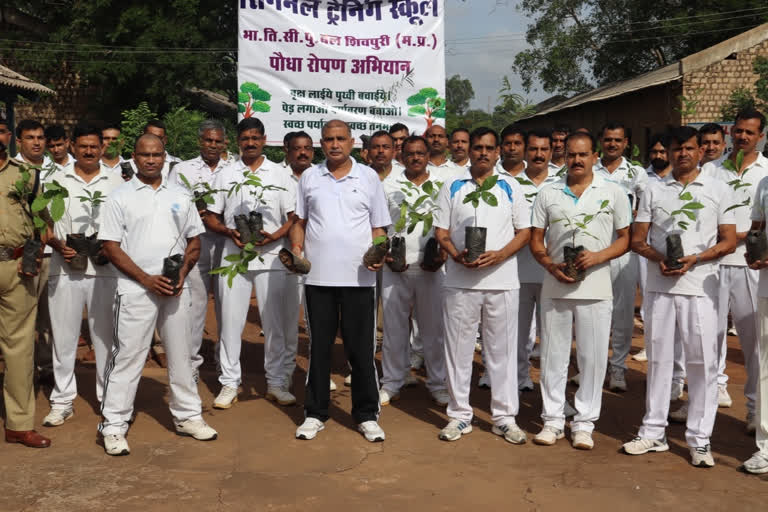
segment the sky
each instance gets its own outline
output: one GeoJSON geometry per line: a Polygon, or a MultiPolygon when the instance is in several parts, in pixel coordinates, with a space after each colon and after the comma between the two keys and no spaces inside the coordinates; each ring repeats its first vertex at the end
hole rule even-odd
{"type": "Polygon", "coordinates": [[[469,79],[472,83],[475,95],[470,107],[488,110],[489,102],[491,109],[497,104],[498,94],[503,76],[507,75],[515,92],[521,94],[533,104],[552,96],[538,89],[527,93],[522,89],[520,77],[513,71],[514,58],[517,53],[528,47],[524,35],[527,25],[527,21],[516,8],[517,0],[445,0],[446,79],[456,74],[469,79]]]}

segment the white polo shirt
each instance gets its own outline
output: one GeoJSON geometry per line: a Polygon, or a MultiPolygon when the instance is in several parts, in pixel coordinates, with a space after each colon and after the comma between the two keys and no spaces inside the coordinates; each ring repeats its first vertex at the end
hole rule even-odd
{"type": "MultiPolygon", "coordinates": [[[[768,218],[768,178],[764,178],[759,182],[751,210],[751,220],[759,222],[765,222],[768,218]]],[[[758,272],[760,273],[758,289],[758,297],[764,298],[768,298],[768,269],[762,269],[758,272]]],[[[768,222],[765,229],[768,234],[768,222]]],[[[744,258],[743,253],[747,251],[742,251],[741,257],[744,258]]]]}
{"type": "MultiPolygon", "coordinates": [[[[489,192],[496,197],[498,205],[493,208],[481,200],[476,212],[471,203],[462,203],[467,194],[475,190],[476,185],[468,169],[462,175],[445,183],[442,188],[438,197],[438,210],[435,215],[434,225],[442,229],[449,229],[452,241],[459,252],[465,250],[465,227],[475,225],[475,212],[477,216],[477,226],[487,228],[486,239],[486,251],[503,249],[514,237],[517,230],[530,228],[530,209],[523,192],[517,181],[508,175],[493,173],[499,178],[496,184],[489,192]]],[[[519,289],[517,253],[501,263],[487,268],[468,268],[450,259],[447,261],[445,286],[449,287],[482,290],[508,290],[519,289]]]]}
{"type": "Polygon", "coordinates": [[[119,156],[118,162],[116,165],[112,166],[106,163],[102,159],[100,163],[103,169],[107,170],[107,171],[115,173],[120,176],[122,175],[122,171],[120,165],[122,163],[126,160],[121,156],[119,156]]]}
{"type": "Polygon", "coordinates": [[[61,171],[63,171],[74,168],[75,161],[74,157],[70,154],[68,152],[67,156],[68,158],[66,163],[62,165],[63,164],[59,164],[54,161],[52,161],[55,166],[61,171]]]}
{"type": "Polygon", "coordinates": [[[433,178],[434,180],[444,182],[456,177],[463,175],[468,169],[464,167],[459,166],[447,158],[446,161],[439,165],[428,162],[427,166],[427,170],[433,178]]]}
{"type": "Polygon", "coordinates": [[[372,228],[387,228],[391,223],[383,186],[376,172],[371,168],[353,161],[350,172],[338,180],[331,174],[325,161],[304,171],[298,183],[295,215],[306,220],[304,256],[311,262],[311,269],[306,279],[307,285],[342,287],[373,287],[376,283],[376,273],[369,270],[363,265],[363,255],[372,244],[372,228]]]}
{"type": "MultiPolygon", "coordinates": [[[[188,238],[196,237],[205,231],[202,222],[194,206],[192,196],[186,189],[169,183],[164,179],[160,186],[156,189],[142,182],[135,176],[112,192],[104,205],[99,234],[99,240],[119,242],[123,251],[129,256],[136,265],[149,275],[161,275],[164,258],[174,254],[185,253],[188,238]]],[[[117,293],[121,295],[130,293],[148,292],[141,284],[118,271],[117,293]]]]}
{"type": "MultiPolygon", "coordinates": [[[[671,172],[661,181],[650,184],[641,197],[636,222],[650,222],[649,239],[650,246],[666,256],[666,236],[673,233],[681,234],[684,255],[695,255],[717,244],[718,225],[735,224],[734,211],[725,212],[727,208],[734,204],[732,190],[725,182],[701,173],[688,186],[685,190],[691,193],[694,199],[704,205],[703,209],[696,210],[698,220],[690,221],[687,217],[679,216],[671,217],[668,212],[676,211],[686,202],[678,198],[684,186],[676,180],[671,172]],[[681,219],[691,223],[685,231],[677,225],[681,219]]],[[[657,262],[648,262],[646,291],[685,295],[716,297],[718,290],[718,261],[711,261],[695,265],[682,276],[663,276],[657,262]]]]}
{"type": "MultiPolygon", "coordinates": [[[[733,205],[747,202],[748,204],[732,210],[736,221],[736,232],[747,232],[751,226],[751,209],[756,197],[758,185],[762,179],[768,176],[768,158],[757,152],[757,159],[739,175],[723,166],[721,161],[719,165],[705,164],[704,168],[708,169],[708,175],[723,181],[727,184],[737,180],[733,185],[729,185],[733,190],[733,205]],[[735,189],[736,185],[740,188],[735,189]]],[[[725,256],[720,261],[721,265],[737,266],[746,267],[747,265],[744,255],[746,251],[745,241],[741,240],[737,245],[735,252],[725,256]]]]}
{"type": "Polygon", "coordinates": [[[219,160],[215,168],[211,169],[204,161],[200,155],[193,159],[184,161],[177,163],[169,173],[169,182],[186,188],[186,186],[179,176],[182,173],[192,186],[194,186],[199,183],[207,183],[212,186],[216,175],[229,164],[223,160],[219,160]]]}
{"type": "MultiPolygon", "coordinates": [[[[594,215],[601,210],[602,202],[607,201],[609,213],[597,214],[588,225],[588,234],[577,233],[575,237],[575,246],[582,246],[587,250],[593,252],[604,250],[613,243],[616,231],[627,227],[631,220],[630,205],[625,192],[622,188],[594,173],[592,182],[584,191],[580,197],[575,196],[567,184],[567,176],[559,179],[539,192],[533,206],[532,223],[533,227],[547,230],[545,239],[548,253],[554,263],[564,262],[564,246],[574,246],[573,229],[562,219],[581,220],[587,215],[594,215]]],[[[588,268],[584,281],[576,283],[562,283],[549,273],[545,272],[542,284],[542,297],[565,299],[608,300],[613,298],[610,269],[610,261],[588,268]]]]}
{"type": "MultiPolygon", "coordinates": [[[[542,283],[546,271],[534,258],[529,248],[524,248],[517,254],[518,262],[518,272],[520,283],[542,283]]],[[[531,208],[539,192],[545,187],[559,180],[559,178],[550,174],[537,186],[524,172],[514,178],[520,185],[526,200],[531,208]]]]}
{"type": "Polygon", "coordinates": [[[567,171],[567,167],[565,164],[561,165],[557,165],[550,160],[548,163],[548,171],[551,176],[560,176],[564,175],[567,171]],[[561,171],[563,171],[562,173],[561,175],[561,171]]]}
{"type": "MultiPolygon", "coordinates": [[[[231,165],[225,165],[223,169],[217,173],[213,185],[214,189],[223,190],[214,195],[214,202],[206,208],[213,213],[222,214],[226,226],[231,229],[237,228],[234,221],[235,215],[248,215],[252,210],[262,214],[264,231],[274,233],[287,222],[289,213],[294,211],[296,201],[295,188],[290,177],[280,165],[273,162],[264,156],[262,164],[254,171],[241,161],[231,165]],[[236,183],[242,183],[246,180],[245,173],[254,173],[265,186],[279,187],[279,190],[261,190],[248,186],[243,186],[239,192],[230,195],[228,191],[236,183]],[[257,198],[260,192],[261,199],[257,198]]],[[[279,250],[289,245],[287,237],[278,240],[257,248],[261,257],[253,260],[249,263],[249,270],[285,270],[278,257],[279,250]]],[[[239,253],[240,249],[230,240],[226,241],[222,258],[230,254],[239,253]]]]}
{"type": "Polygon", "coordinates": [[[651,183],[656,182],[664,181],[664,177],[658,175],[651,164],[645,169],[647,177],[647,183],[646,187],[650,185],[651,183]]]}
{"type": "MultiPolygon", "coordinates": [[[[56,181],[68,191],[69,196],[66,200],[66,214],[54,224],[55,237],[66,243],[66,234],[81,233],[89,236],[99,231],[102,214],[105,203],[92,208],[89,202],[80,200],[79,197],[87,197],[86,190],[92,194],[97,191],[101,192],[104,199],[108,198],[113,191],[124,183],[121,177],[100,167],[99,173],[87,183],[76,173],[73,165],[61,171],[57,175],[56,181]]],[[[50,271],[51,276],[66,274],[82,274],[90,276],[115,276],[115,271],[111,264],[94,266],[89,258],[87,268],[83,271],[72,270],[58,251],[53,251],[51,258],[50,271]]]]}
{"type": "MultiPolygon", "coordinates": [[[[405,238],[406,246],[406,263],[410,266],[405,272],[421,272],[420,264],[423,258],[426,244],[430,237],[434,236],[433,229],[428,230],[427,236],[423,236],[424,225],[421,221],[411,233],[407,233],[408,225],[407,223],[401,233],[395,233],[394,228],[400,217],[401,205],[404,201],[411,205],[421,196],[426,194],[423,190],[424,184],[431,182],[433,186],[438,187],[430,175],[426,181],[417,187],[419,191],[410,191],[411,197],[403,191],[408,189],[408,182],[415,187],[417,186],[410,182],[406,176],[405,169],[397,176],[390,180],[388,179],[383,182],[384,189],[392,222],[389,231],[390,236],[401,236],[405,238]]],[[[434,209],[436,202],[428,197],[416,210],[422,214],[434,209]]],[[[390,271],[389,265],[384,265],[384,271],[390,271]]]]}
{"type": "Polygon", "coordinates": [[[633,203],[636,203],[638,198],[646,187],[648,180],[647,174],[643,168],[632,164],[626,158],[622,157],[619,165],[613,172],[609,172],[599,159],[593,170],[595,175],[599,175],[609,182],[615,183],[623,188],[626,194],[633,196],[633,203]]]}
{"type": "Polygon", "coordinates": [[[392,162],[392,172],[394,172],[398,173],[404,170],[405,166],[395,159],[393,159],[392,162]]]}

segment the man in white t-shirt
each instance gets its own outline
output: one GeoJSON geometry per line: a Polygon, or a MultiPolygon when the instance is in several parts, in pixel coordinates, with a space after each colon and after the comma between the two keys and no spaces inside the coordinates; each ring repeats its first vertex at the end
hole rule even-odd
{"type": "Polygon", "coordinates": [[[668,450],[666,432],[674,354],[674,336],[679,335],[684,349],[688,382],[689,409],[685,437],[690,449],[691,463],[697,467],[711,467],[715,464],[711,453],[710,440],[717,410],[717,374],[719,341],[717,334],[718,260],[735,249],[736,241],[734,212],[728,210],[733,203],[731,189],[726,183],[705,175],[698,167],[701,154],[699,134],[694,128],[686,126],[671,131],[669,151],[674,169],[663,181],[651,184],[642,195],[632,235],[632,250],[648,260],[648,274],[646,286],[645,341],[648,358],[648,368],[645,415],[637,437],[622,447],[627,454],[637,455],[668,450]],[[680,242],[683,257],[674,258],[676,239],[680,242]],[[671,246],[672,256],[666,249],[671,246]]]}
{"type": "Polygon", "coordinates": [[[137,388],[150,346],[155,326],[159,330],[166,352],[170,392],[169,406],[176,433],[202,441],[215,440],[218,433],[202,420],[201,403],[190,362],[189,346],[190,326],[190,301],[185,279],[199,256],[199,235],[205,230],[193,204],[191,193],[168,182],[161,174],[165,155],[162,141],[154,135],[146,134],[138,138],[133,155],[138,167],[137,175],[113,191],[105,204],[98,240],[104,240],[104,252],[118,271],[113,350],[107,365],[101,412],[103,419],[99,426],[107,455],[129,455],[130,449],[125,438],[132,416],[137,388]],[[182,255],[177,284],[162,274],[165,266],[164,258],[171,255],[182,255]]]}
{"type": "Polygon", "coordinates": [[[74,165],[59,172],[56,181],[68,192],[65,215],[54,226],[54,235],[47,243],[55,249],[51,259],[47,292],[51,317],[51,325],[54,336],[53,357],[54,386],[50,396],[51,412],[43,419],[43,426],[59,426],[73,416],[73,404],[77,391],[74,369],[83,316],[83,308],[87,308],[87,318],[96,364],[96,400],[101,403],[104,384],[103,379],[107,358],[112,347],[113,319],[112,311],[116,290],[116,277],[112,264],[96,265],[91,258],[87,258],[85,269],[71,269],[69,263],[78,253],[66,245],[68,234],[78,234],[82,237],[91,237],[99,231],[102,209],[100,205],[123,181],[120,176],[101,168],[100,159],[102,150],[101,131],[93,127],[81,125],[74,128],[73,145],[76,161],[74,165]],[[94,196],[100,197],[94,201],[81,200],[94,196]]]}
{"type": "Polygon", "coordinates": [[[296,219],[290,233],[292,252],[300,256],[305,253],[312,266],[306,277],[305,294],[307,320],[310,337],[310,360],[305,393],[305,420],[296,431],[297,439],[314,439],[329,417],[330,395],[329,385],[332,348],[340,326],[348,362],[351,367],[352,415],[361,433],[370,442],[384,441],[385,435],[377,422],[380,409],[377,374],[374,362],[376,321],[375,298],[376,273],[384,261],[364,263],[363,257],[374,240],[380,241],[391,221],[382,184],[374,170],[349,158],[354,144],[349,126],[341,120],[331,120],[323,126],[321,145],[327,160],[303,172],[297,188],[296,219]]]}
{"type": "Polygon", "coordinates": [[[395,123],[390,127],[389,132],[394,142],[394,150],[393,167],[395,171],[401,171],[405,168],[402,162],[402,143],[410,134],[408,127],[402,123],[395,123]]]}
{"type": "MultiPolygon", "coordinates": [[[[214,308],[217,326],[221,327],[221,301],[216,285],[218,279],[208,272],[220,266],[224,240],[209,229],[199,236],[201,246],[199,259],[187,278],[192,304],[191,316],[193,323],[190,341],[190,352],[192,359],[192,366],[197,379],[199,375],[199,369],[204,359],[200,353],[204,333],[209,294],[214,293],[214,308]]],[[[225,127],[217,120],[206,120],[201,123],[198,129],[198,142],[201,154],[193,159],[176,164],[167,177],[169,182],[188,189],[192,186],[191,193],[204,194],[214,188],[214,181],[228,164],[221,159],[221,149],[226,138],[225,127]]],[[[201,216],[205,216],[208,207],[199,208],[200,204],[197,208],[201,216]]],[[[207,197],[213,199],[209,192],[207,197]]]]}
{"type": "Polygon", "coordinates": [[[527,164],[525,160],[525,132],[519,125],[511,124],[503,129],[500,136],[500,157],[496,163],[495,171],[500,174],[504,172],[513,177],[519,175],[525,168],[527,164]]]}
{"type": "Polygon", "coordinates": [[[453,442],[472,431],[473,410],[469,402],[469,396],[475,338],[482,313],[482,326],[486,367],[491,383],[491,412],[493,432],[514,445],[526,442],[526,434],[517,426],[515,418],[519,408],[516,365],[517,323],[508,321],[517,317],[519,298],[519,285],[516,254],[527,245],[530,235],[530,209],[519,185],[512,177],[495,173],[494,165],[499,153],[499,139],[496,131],[483,127],[473,131],[470,137],[471,169],[445,183],[440,192],[434,225],[437,240],[450,257],[446,270],[443,316],[446,362],[450,400],[446,411],[450,421],[440,432],[439,439],[453,442]],[[486,228],[485,250],[474,261],[468,261],[465,237],[466,227],[486,228]],[[474,205],[469,194],[478,194],[474,205]]]}
{"type": "Polygon", "coordinates": [[[565,141],[571,132],[570,126],[564,125],[557,125],[551,130],[552,144],[552,156],[549,165],[549,171],[551,175],[557,175],[561,173],[561,171],[567,170],[565,161],[566,153],[565,141]]]}
{"type": "Polygon", "coordinates": [[[575,401],[576,414],[571,425],[571,437],[574,448],[589,450],[593,448],[592,432],[601,410],[602,387],[607,361],[609,326],[612,304],[610,261],[625,253],[629,246],[630,204],[622,189],[592,172],[597,161],[596,140],[590,135],[576,132],[566,140],[567,175],[538,193],[533,207],[531,252],[540,265],[546,269],[541,288],[541,379],[544,427],[534,438],[535,444],[552,445],[564,437],[565,417],[565,388],[574,330],[581,378],[575,401]],[[566,271],[564,253],[567,246],[584,248],[575,259],[575,266],[586,275],[580,282],[566,271]]]}
{"type": "Polygon", "coordinates": [[[294,302],[288,307],[286,300],[297,297],[286,278],[287,272],[279,260],[278,252],[285,247],[295,205],[295,194],[290,177],[280,165],[268,160],[262,152],[266,139],[264,126],[259,119],[252,117],[242,120],[237,126],[237,140],[241,155],[240,162],[226,167],[214,181],[214,188],[218,190],[214,203],[208,206],[209,215],[205,216],[205,225],[222,238],[224,243],[222,260],[257,251],[260,255],[247,262],[248,272],[236,275],[231,279],[221,276],[218,287],[221,298],[222,320],[218,350],[221,390],[213,404],[214,408],[227,409],[237,400],[238,389],[242,381],[241,357],[242,333],[247,320],[251,294],[254,290],[265,337],[264,362],[267,385],[266,398],[282,405],[293,405],[297,400],[289,391],[293,376],[284,370],[295,357],[298,334],[298,305],[294,302]],[[253,241],[243,240],[235,220],[236,216],[252,217],[254,213],[262,217],[261,241],[253,241]]]}
{"type": "Polygon", "coordinates": [[[470,132],[465,128],[457,128],[450,133],[450,149],[452,162],[459,167],[468,169],[471,165],[468,154],[469,148],[469,138],[470,132]]]}
{"type": "Polygon", "coordinates": [[[428,170],[431,176],[438,180],[446,181],[450,178],[462,173],[465,169],[457,165],[446,156],[449,144],[446,130],[443,126],[434,124],[425,131],[424,137],[427,141],[429,145],[429,155],[428,170]]]}
{"type": "Polygon", "coordinates": [[[74,157],[69,153],[70,149],[70,140],[63,126],[57,124],[47,126],[45,130],[46,148],[50,153],[53,161],[58,170],[62,170],[71,169],[74,165],[74,157]]]}
{"type": "Polygon", "coordinates": [[[426,220],[416,224],[409,213],[417,199],[421,201],[415,213],[422,214],[432,213],[436,206],[432,198],[438,189],[436,182],[427,171],[428,152],[426,139],[418,136],[411,136],[404,141],[402,150],[406,168],[399,176],[384,182],[384,187],[394,228],[389,231],[393,237],[403,237],[405,245],[405,269],[396,271],[385,265],[382,274],[382,291],[384,334],[382,346],[382,366],[383,374],[379,393],[381,405],[386,405],[399,398],[401,388],[406,385],[410,372],[409,340],[410,334],[410,316],[419,327],[419,332],[427,374],[426,385],[436,403],[442,407],[448,404],[446,384],[442,321],[442,300],[444,273],[441,268],[425,268],[422,263],[427,242],[433,234],[428,224],[424,234],[426,220]],[[401,217],[404,203],[407,217],[401,217]]]}
{"type": "Polygon", "coordinates": [[[726,147],[725,138],[725,132],[722,126],[717,123],[707,123],[699,129],[702,139],[703,156],[700,163],[701,167],[710,162],[716,165],[722,162],[724,158],[723,154],[726,147]]]}

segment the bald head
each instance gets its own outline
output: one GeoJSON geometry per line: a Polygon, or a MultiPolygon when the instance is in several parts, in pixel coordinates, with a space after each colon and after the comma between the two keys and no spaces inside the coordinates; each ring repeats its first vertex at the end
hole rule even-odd
{"type": "Polygon", "coordinates": [[[133,158],[140,178],[152,181],[161,179],[162,171],[165,161],[165,156],[164,145],[162,141],[158,136],[151,134],[144,134],[137,139],[134,148],[133,158]]]}
{"type": "Polygon", "coordinates": [[[140,144],[153,144],[151,143],[159,144],[162,150],[164,151],[164,144],[162,139],[156,135],[149,133],[145,133],[136,139],[134,147],[134,151],[138,151],[140,144]]]}
{"type": "Polygon", "coordinates": [[[323,127],[321,131],[321,136],[325,136],[328,131],[333,128],[342,128],[346,130],[348,136],[350,137],[352,136],[350,127],[347,123],[343,121],[338,119],[334,119],[327,122],[323,127]]]}

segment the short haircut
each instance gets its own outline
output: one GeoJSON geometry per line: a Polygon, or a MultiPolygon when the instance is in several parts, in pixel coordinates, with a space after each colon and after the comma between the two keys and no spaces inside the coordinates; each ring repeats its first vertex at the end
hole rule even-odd
{"type": "Polygon", "coordinates": [[[351,129],[347,123],[339,119],[332,119],[325,124],[321,129],[321,136],[324,137],[327,130],[328,129],[336,127],[341,127],[345,128],[351,139],[352,135],[351,129]]]}
{"type": "Polygon", "coordinates": [[[529,143],[531,137],[543,138],[548,139],[551,148],[552,144],[552,136],[551,132],[544,130],[532,130],[527,133],[524,139],[525,141],[525,146],[527,147],[529,143]]]}
{"type": "Polygon", "coordinates": [[[591,152],[595,153],[597,149],[597,141],[595,137],[591,133],[577,130],[577,131],[568,135],[565,141],[566,149],[569,142],[573,140],[585,139],[590,141],[591,148],[591,152]]]}
{"type": "Polygon", "coordinates": [[[290,132],[284,139],[284,143],[286,148],[290,148],[290,146],[293,142],[295,140],[299,138],[308,138],[310,141],[310,143],[313,143],[313,139],[309,134],[304,131],[299,131],[297,132],[290,132]]]}
{"type": "Polygon", "coordinates": [[[720,124],[714,123],[707,123],[699,128],[699,132],[702,136],[708,134],[714,134],[719,133],[725,141],[725,132],[723,128],[720,124]]]}
{"type": "Polygon", "coordinates": [[[494,136],[495,142],[495,146],[498,147],[499,145],[499,136],[497,132],[491,128],[482,126],[473,130],[470,135],[470,147],[478,139],[484,136],[490,134],[494,136]]]}
{"type": "Polygon", "coordinates": [[[100,143],[104,143],[103,142],[102,130],[97,127],[93,125],[84,123],[80,123],[74,128],[72,136],[72,141],[76,142],[78,138],[85,136],[97,136],[100,143]]]}
{"type": "MultiPolygon", "coordinates": [[[[198,131],[198,138],[202,137],[206,131],[220,131],[226,138],[226,130],[224,126],[220,121],[213,119],[209,119],[201,122],[198,131]]],[[[241,133],[240,124],[238,124],[238,135],[241,133]]],[[[263,135],[263,125],[261,125],[262,133],[263,135]]]]}
{"type": "Polygon", "coordinates": [[[387,137],[394,145],[394,140],[390,133],[384,130],[380,130],[375,132],[369,137],[369,145],[370,147],[370,142],[372,142],[374,138],[381,137],[387,137]]]}
{"type": "Polygon", "coordinates": [[[164,122],[158,119],[153,119],[149,121],[148,121],[144,127],[143,132],[147,134],[147,130],[149,127],[153,127],[158,128],[164,130],[165,133],[166,129],[166,126],[164,122]]]}
{"type": "Polygon", "coordinates": [[[468,137],[470,134],[469,130],[465,128],[455,128],[450,134],[450,139],[452,139],[455,134],[460,133],[466,133],[468,137]]]}
{"type": "Polygon", "coordinates": [[[424,144],[425,148],[430,148],[426,140],[423,136],[417,135],[412,135],[404,139],[402,146],[404,152],[407,145],[419,142],[424,144]]]}
{"type": "Polygon", "coordinates": [[[24,119],[19,122],[16,127],[16,132],[15,134],[17,138],[21,138],[24,131],[28,131],[38,130],[44,130],[43,125],[39,121],[30,119],[24,119]]]}
{"type": "Polygon", "coordinates": [[[521,125],[515,123],[507,126],[503,129],[500,136],[502,141],[507,137],[511,135],[520,135],[525,141],[526,137],[526,132],[521,125]]]}
{"type": "Polygon", "coordinates": [[[134,145],[134,153],[140,142],[144,140],[154,140],[159,141],[164,151],[165,149],[165,145],[160,137],[150,133],[146,133],[138,137],[137,138],[134,145]]]}
{"type": "Polygon", "coordinates": [[[283,144],[284,148],[287,148],[290,141],[295,132],[287,132],[284,136],[283,140],[283,144]]]}
{"type": "Polygon", "coordinates": [[[121,132],[121,128],[119,124],[110,122],[109,123],[103,124],[101,128],[102,131],[110,129],[116,130],[120,132],[121,132]]]}
{"type": "Polygon", "coordinates": [[[241,121],[237,125],[237,137],[240,138],[244,131],[253,130],[258,130],[260,134],[264,135],[264,124],[256,117],[247,117],[241,121]]]}
{"type": "Polygon", "coordinates": [[[67,134],[65,129],[62,125],[57,124],[51,125],[45,128],[44,134],[46,139],[50,141],[55,140],[63,139],[67,139],[67,134]]]}
{"type": "Polygon", "coordinates": [[[738,122],[740,120],[759,119],[759,130],[761,133],[764,129],[766,124],[766,117],[760,112],[754,108],[750,107],[747,107],[738,112],[735,118],[734,123],[738,122]]]}
{"type": "Polygon", "coordinates": [[[405,124],[401,123],[394,123],[389,129],[389,134],[404,130],[409,133],[410,133],[409,129],[408,128],[405,124]]]}
{"type": "Polygon", "coordinates": [[[670,142],[668,133],[656,133],[651,136],[648,142],[647,148],[649,153],[653,147],[658,143],[662,145],[665,149],[669,149],[669,142],[670,142]]]}
{"type": "Polygon", "coordinates": [[[680,126],[682,127],[677,127],[671,130],[669,134],[669,139],[670,145],[675,142],[679,145],[695,137],[698,145],[701,145],[701,133],[692,126],[680,126]]]}
{"type": "Polygon", "coordinates": [[[629,138],[630,134],[624,124],[620,122],[616,121],[610,121],[603,125],[600,131],[600,137],[602,138],[604,135],[606,130],[616,130],[621,129],[623,132],[625,138],[629,138]]]}
{"type": "Polygon", "coordinates": [[[570,126],[565,124],[561,124],[559,125],[555,125],[555,127],[551,130],[551,134],[558,133],[564,133],[566,136],[570,134],[572,130],[570,126]]]}

